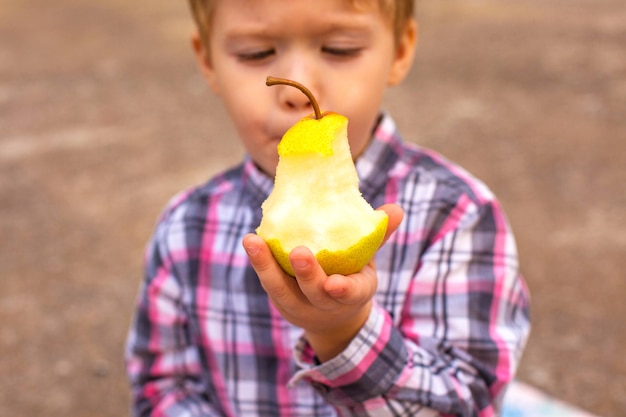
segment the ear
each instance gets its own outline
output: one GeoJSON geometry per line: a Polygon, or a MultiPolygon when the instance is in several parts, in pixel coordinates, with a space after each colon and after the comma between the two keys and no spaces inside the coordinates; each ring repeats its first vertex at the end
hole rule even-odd
{"type": "Polygon", "coordinates": [[[413,63],[418,37],[418,27],[415,19],[411,18],[407,23],[400,37],[397,41],[395,55],[392,64],[387,82],[389,86],[393,86],[399,84],[407,75],[413,63]]]}
{"type": "Polygon", "coordinates": [[[191,36],[191,42],[198,65],[203,76],[214,93],[219,95],[219,90],[214,69],[211,60],[210,53],[202,39],[198,31],[194,31],[191,36]]]}

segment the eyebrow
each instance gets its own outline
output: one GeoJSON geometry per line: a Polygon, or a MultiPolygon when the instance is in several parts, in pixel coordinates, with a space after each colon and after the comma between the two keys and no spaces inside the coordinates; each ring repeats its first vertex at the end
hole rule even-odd
{"type": "MultiPolygon", "coordinates": [[[[269,40],[281,36],[281,27],[274,28],[273,25],[264,25],[251,23],[248,27],[242,28],[241,27],[233,28],[225,33],[225,39],[234,41],[241,40],[252,39],[252,38],[269,40]]],[[[336,19],[330,22],[324,22],[324,26],[318,30],[318,36],[327,36],[336,33],[345,34],[349,36],[360,37],[365,33],[369,32],[367,23],[353,19],[344,18],[342,19],[336,19]]]]}

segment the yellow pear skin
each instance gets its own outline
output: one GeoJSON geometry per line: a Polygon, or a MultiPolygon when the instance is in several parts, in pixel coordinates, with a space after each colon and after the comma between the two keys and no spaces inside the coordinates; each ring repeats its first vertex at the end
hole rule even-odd
{"type": "Polygon", "coordinates": [[[262,221],[256,231],[268,244],[276,260],[287,273],[293,276],[294,272],[289,261],[289,254],[294,247],[305,246],[311,250],[327,275],[338,274],[346,275],[358,272],[370,261],[382,243],[387,227],[388,219],[386,213],[374,210],[359,192],[359,181],[350,150],[347,135],[348,118],[336,113],[326,112],[319,119],[312,115],[300,120],[287,131],[278,146],[279,159],[273,191],[262,206],[262,221]]]}

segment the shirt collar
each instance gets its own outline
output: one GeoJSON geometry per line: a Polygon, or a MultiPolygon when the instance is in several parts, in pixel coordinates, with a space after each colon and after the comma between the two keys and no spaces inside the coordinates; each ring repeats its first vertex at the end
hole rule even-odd
{"type": "Polygon", "coordinates": [[[243,185],[245,193],[251,200],[252,206],[260,206],[268,197],[274,186],[273,179],[261,170],[258,167],[248,154],[246,156],[243,163],[243,185]]]}
{"type": "Polygon", "coordinates": [[[380,190],[385,187],[391,170],[394,166],[399,157],[401,143],[401,139],[397,131],[396,124],[389,114],[382,112],[374,129],[372,139],[361,156],[356,160],[356,168],[359,178],[361,191],[365,199],[372,204],[381,204],[381,202],[374,201],[375,197],[381,195],[380,190]]]}

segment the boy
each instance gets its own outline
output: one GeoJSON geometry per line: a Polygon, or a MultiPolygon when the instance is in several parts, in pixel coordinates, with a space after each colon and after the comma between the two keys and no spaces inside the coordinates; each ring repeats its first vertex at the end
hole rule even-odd
{"type": "Polygon", "coordinates": [[[389,116],[379,111],[384,88],[401,82],[411,67],[417,35],[411,1],[333,0],[300,0],[190,0],[199,32],[192,41],[204,77],[224,104],[248,153],[242,164],[175,198],[162,216],[147,251],[146,277],[127,347],[127,366],[133,388],[135,415],[168,416],[437,416],[497,416],[505,386],[513,377],[529,328],[527,292],[518,271],[516,250],[509,226],[495,199],[483,184],[437,154],[402,143],[389,116]],[[261,204],[270,193],[277,163],[276,143],[290,126],[313,110],[303,93],[289,86],[265,87],[265,78],[269,75],[296,80],[311,89],[323,108],[349,117],[348,135],[365,199],[389,213],[389,233],[374,260],[356,275],[326,277],[307,248],[297,248],[289,256],[297,278],[284,275],[262,239],[252,233],[261,220],[261,204]]]}

